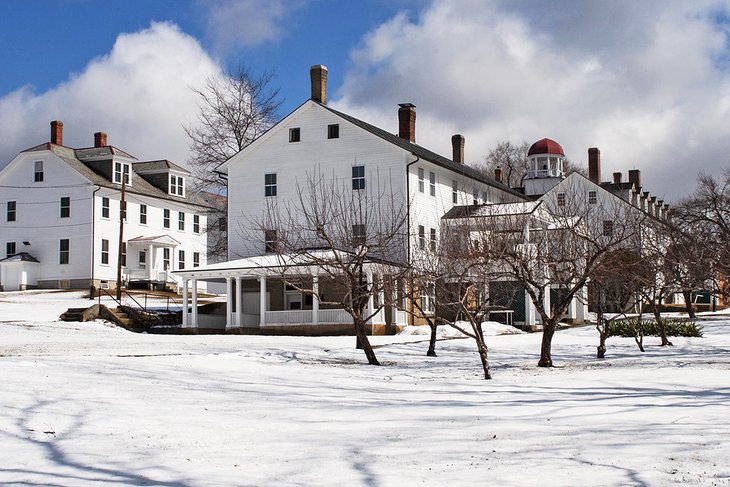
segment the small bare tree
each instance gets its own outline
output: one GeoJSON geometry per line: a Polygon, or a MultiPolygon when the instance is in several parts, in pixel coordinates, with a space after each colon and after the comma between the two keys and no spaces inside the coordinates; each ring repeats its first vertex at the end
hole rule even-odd
{"type": "Polygon", "coordinates": [[[385,307],[394,304],[395,288],[407,273],[406,244],[406,208],[404,196],[385,185],[381,185],[376,173],[353,180],[326,177],[316,170],[297,183],[296,196],[288,202],[269,204],[261,220],[253,224],[257,235],[245,235],[248,239],[262,242],[268,252],[278,255],[282,264],[280,278],[288,285],[318,300],[321,305],[341,307],[351,316],[358,346],[363,349],[369,364],[380,365],[367,336],[367,323],[385,307]],[[326,299],[316,291],[312,281],[301,279],[302,269],[317,273],[327,280],[331,291],[326,299]]]}

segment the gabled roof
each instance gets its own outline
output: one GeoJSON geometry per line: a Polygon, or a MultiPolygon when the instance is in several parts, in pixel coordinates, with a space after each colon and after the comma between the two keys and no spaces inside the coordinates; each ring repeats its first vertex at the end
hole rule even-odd
{"type": "Polygon", "coordinates": [[[12,255],[0,260],[0,262],[26,262],[39,263],[39,261],[33,256],[26,252],[21,252],[16,254],[12,255]]]}
{"type": "MultiPolygon", "coordinates": [[[[114,154],[133,159],[137,159],[132,156],[111,146],[87,149],[75,149],[50,143],[45,143],[22,151],[22,153],[29,152],[50,151],[79,173],[93,184],[104,188],[120,189],[120,185],[113,183],[103,176],[93,170],[83,162],[80,156],[87,159],[96,158],[107,156],[111,158],[114,154]]],[[[132,184],[125,188],[126,192],[162,199],[178,203],[192,205],[207,208],[211,208],[205,201],[192,191],[188,191],[185,197],[171,195],[151,184],[141,176],[133,179],[132,184]]],[[[133,163],[132,168],[138,165],[143,163],[133,163]]]]}
{"type": "Polygon", "coordinates": [[[532,214],[542,203],[542,201],[526,201],[525,202],[509,203],[472,205],[456,206],[452,207],[447,213],[442,216],[442,219],[452,219],[476,217],[486,217],[515,215],[532,214]]]}
{"type": "Polygon", "coordinates": [[[136,173],[157,172],[166,172],[170,170],[181,172],[188,175],[191,173],[188,170],[168,160],[156,160],[154,161],[144,161],[133,164],[133,167],[136,173]]]}
{"type": "Polygon", "coordinates": [[[435,153],[425,148],[399,136],[386,131],[375,126],[315,101],[315,103],[336,115],[386,141],[403,149],[422,159],[462,175],[481,182],[519,197],[525,199],[524,195],[510,188],[510,187],[484,175],[466,164],[456,163],[449,159],[435,153]]]}
{"type": "Polygon", "coordinates": [[[174,247],[180,245],[180,242],[168,235],[160,235],[158,236],[136,237],[128,240],[128,244],[153,244],[165,246],[170,246],[174,247]]]}

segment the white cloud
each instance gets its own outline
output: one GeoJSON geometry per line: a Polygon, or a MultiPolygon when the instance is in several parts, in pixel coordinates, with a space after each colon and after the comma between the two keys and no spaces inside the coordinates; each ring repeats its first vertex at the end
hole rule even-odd
{"type": "Polygon", "coordinates": [[[153,23],[149,28],[136,33],[120,34],[109,54],[91,61],[81,73],[70,76],[68,80],[44,93],[35,93],[32,87],[26,86],[0,98],[0,159],[3,165],[14,157],[18,151],[49,140],[49,121],[58,119],[64,121],[64,144],[73,147],[87,147],[93,145],[93,132],[106,131],[109,143],[143,159],[167,158],[177,163],[184,163],[188,156],[188,142],[181,124],[193,121],[198,109],[197,99],[189,87],[202,85],[206,78],[220,74],[220,69],[195,39],[181,32],[177,26],[169,23],[153,23]]]}
{"type": "Polygon", "coordinates": [[[304,0],[209,0],[201,3],[207,10],[207,35],[212,41],[217,52],[223,52],[238,47],[246,48],[269,42],[276,42],[284,36],[285,32],[284,20],[304,4],[304,0]]]}
{"type": "Polygon", "coordinates": [[[351,67],[333,105],[397,132],[396,107],[400,101],[418,105],[417,142],[444,155],[450,154],[450,137],[454,132],[466,135],[466,158],[477,161],[500,140],[534,141],[546,136],[559,141],[572,161],[585,161],[588,146],[602,149],[604,179],[609,180],[611,172],[640,167],[647,190],[674,198],[691,190],[697,171],[715,172],[730,165],[730,136],[727,123],[730,106],[730,70],[728,66],[728,27],[718,19],[729,17],[730,5],[727,1],[619,1],[605,2],[524,0],[496,2],[436,0],[414,18],[403,12],[368,33],[351,55],[351,67]]]}

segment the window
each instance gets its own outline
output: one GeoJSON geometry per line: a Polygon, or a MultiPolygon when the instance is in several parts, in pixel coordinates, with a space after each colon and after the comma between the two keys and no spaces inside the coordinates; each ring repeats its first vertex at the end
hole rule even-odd
{"type": "Polygon", "coordinates": [[[35,161],[34,166],[34,182],[43,182],[44,180],[44,176],[43,161],[35,161]]]}
{"type": "Polygon", "coordinates": [[[108,197],[102,197],[102,218],[108,219],[110,215],[110,201],[108,197]]]}
{"type": "Polygon", "coordinates": [[[178,212],[178,230],[183,231],[185,230],[185,213],[183,212],[178,212]]]}
{"type": "Polygon", "coordinates": [[[603,235],[609,237],[613,235],[613,221],[611,220],[606,220],[604,221],[603,222],[603,235]]]}
{"type": "Polygon", "coordinates": [[[122,183],[122,176],[124,176],[124,180],[125,184],[129,184],[129,174],[130,168],[129,164],[119,162],[115,162],[114,167],[113,182],[120,184],[122,183]]]}
{"type": "Polygon", "coordinates": [[[60,217],[63,218],[69,218],[70,216],[70,197],[61,197],[60,202],[60,217]]]}
{"type": "Polygon", "coordinates": [[[434,172],[429,172],[430,193],[430,196],[434,196],[435,198],[436,192],[436,176],[434,172]]]}
{"type": "Polygon", "coordinates": [[[185,251],[183,250],[179,250],[178,255],[178,266],[179,270],[181,270],[185,269],[185,251]]]}
{"type": "Polygon", "coordinates": [[[166,228],[170,228],[170,210],[168,209],[164,209],[163,212],[163,227],[166,228]]]}
{"type": "Polygon", "coordinates": [[[59,243],[59,264],[69,264],[70,258],[70,243],[69,239],[61,239],[59,243]]]}
{"type": "Polygon", "coordinates": [[[588,200],[589,204],[596,204],[597,202],[597,195],[596,191],[589,191],[588,194],[588,200]]]}
{"type": "Polygon", "coordinates": [[[122,267],[126,267],[127,246],[126,242],[122,242],[121,253],[121,265],[122,267]]]}
{"type": "Polygon", "coordinates": [[[296,142],[300,142],[300,128],[290,128],[289,131],[289,142],[291,143],[296,142]]]}
{"type": "Polygon", "coordinates": [[[193,267],[199,267],[200,265],[200,253],[198,252],[194,252],[193,255],[193,267]]]}
{"type": "Polygon", "coordinates": [[[419,224],[418,229],[419,249],[423,251],[426,249],[425,227],[419,224]]]}
{"type": "Polygon", "coordinates": [[[265,175],[265,196],[270,197],[277,196],[277,177],[276,173],[269,173],[265,175]]]}
{"type": "Polygon", "coordinates": [[[420,292],[420,301],[421,307],[424,313],[432,314],[435,310],[435,285],[431,283],[429,284],[425,284],[421,287],[420,292]]]}
{"type": "Polygon", "coordinates": [[[139,223],[145,225],[147,224],[147,205],[143,204],[140,204],[140,214],[139,223]]]}
{"type": "Polygon", "coordinates": [[[109,263],[109,240],[105,239],[102,239],[101,244],[101,264],[106,265],[110,264],[109,263]]]}
{"type": "Polygon", "coordinates": [[[332,124],[328,125],[328,139],[335,139],[339,138],[339,124],[332,124]]]}
{"type": "Polygon", "coordinates": [[[558,193],[557,196],[557,205],[560,207],[564,207],[566,202],[566,194],[564,193],[558,193]]]}
{"type": "Polygon", "coordinates": [[[418,190],[420,193],[424,193],[425,189],[424,176],[424,171],[422,168],[418,168],[418,190]]]}
{"type": "Polygon", "coordinates": [[[145,250],[140,250],[138,254],[138,260],[139,268],[141,269],[145,269],[146,267],[146,263],[147,251],[145,250]]]}
{"type": "Polygon", "coordinates": [[[452,202],[453,204],[457,204],[458,200],[458,184],[456,180],[452,180],[452,202]]]}
{"type": "Polygon", "coordinates": [[[352,166],[352,184],[353,190],[360,190],[365,189],[365,173],[364,166],[352,166]]]}
{"type": "Polygon", "coordinates": [[[354,224],[352,228],[353,238],[353,246],[365,245],[366,239],[366,229],[364,224],[354,224]]]}
{"type": "Polygon", "coordinates": [[[265,230],[265,252],[270,253],[276,252],[278,247],[277,238],[277,234],[276,230],[265,230]]]}
{"type": "Polygon", "coordinates": [[[7,213],[6,218],[8,222],[12,222],[16,221],[16,211],[17,205],[16,201],[8,201],[7,204],[7,213]]]}
{"type": "Polygon", "coordinates": [[[16,254],[16,243],[14,242],[7,242],[6,245],[6,257],[9,257],[16,254]]]}
{"type": "Polygon", "coordinates": [[[200,216],[194,213],[193,218],[193,231],[196,235],[200,233],[200,216]]]}
{"type": "Polygon", "coordinates": [[[436,246],[437,242],[436,237],[436,229],[432,228],[430,230],[430,248],[431,252],[435,252],[436,250],[436,246]]]}
{"type": "Polygon", "coordinates": [[[170,182],[169,189],[170,189],[169,193],[173,195],[184,196],[184,178],[180,176],[170,175],[170,182]]]}
{"type": "Polygon", "coordinates": [[[163,270],[168,271],[170,268],[170,258],[171,254],[170,252],[170,248],[166,247],[164,248],[163,249],[163,270]]]}

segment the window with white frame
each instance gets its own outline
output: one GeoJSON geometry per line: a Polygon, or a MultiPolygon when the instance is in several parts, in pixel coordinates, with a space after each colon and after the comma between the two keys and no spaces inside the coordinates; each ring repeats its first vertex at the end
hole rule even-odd
{"type": "Polygon", "coordinates": [[[114,162],[113,183],[121,184],[124,177],[124,184],[130,184],[130,178],[129,180],[130,170],[130,165],[127,163],[118,162],[114,162]]]}
{"type": "Polygon", "coordinates": [[[138,265],[140,269],[146,269],[147,259],[147,251],[145,250],[140,250],[138,253],[138,265]]]}
{"type": "Polygon", "coordinates": [[[588,203],[591,204],[596,204],[597,202],[597,192],[595,191],[589,191],[588,194],[588,203]]]}
{"type": "Polygon", "coordinates": [[[109,240],[105,239],[102,239],[101,244],[101,264],[104,265],[109,265],[109,240]]]}
{"type": "Polygon", "coordinates": [[[59,264],[64,265],[69,264],[70,260],[70,239],[60,239],[59,244],[59,264]]]}
{"type": "Polygon", "coordinates": [[[193,252],[193,267],[195,268],[200,266],[200,253],[198,252],[193,252]]]}
{"type": "Polygon", "coordinates": [[[420,292],[420,302],[421,308],[423,312],[429,314],[433,314],[435,310],[435,284],[431,283],[426,283],[421,287],[420,292]]]}
{"type": "Polygon", "coordinates": [[[43,161],[35,161],[34,164],[34,182],[43,182],[44,180],[44,172],[43,161]]]}
{"type": "Polygon", "coordinates": [[[184,178],[180,176],[170,175],[170,179],[169,188],[170,189],[169,194],[184,197],[184,178]]]}
{"type": "Polygon", "coordinates": [[[60,218],[69,218],[70,216],[70,197],[61,197],[60,202],[60,218]]]}
{"type": "Polygon", "coordinates": [[[424,193],[425,189],[424,173],[424,169],[422,168],[418,168],[418,190],[420,193],[424,193]]]}
{"type": "Polygon", "coordinates": [[[179,270],[181,270],[185,269],[185,251],[183,250],[179,250],[178,255],[178,266],[179,270]]]}
{"type": "Polygon", "coordinates": [[[145,204],[140,204],[140,216],[139,220],[140,224],[145,225],[147,224],[147,205],[145,204]]]}
{"type": "Polygon", "coordinates": [[[166,228],[170,228],[170,210],[168,209],[163,209],[163,227],[166,228]]]}
{"type": "Polygon", "coordinates": [[[102,218],[107,219],[110,217],[110,201],[108,197],[102,197],[102,218]]]}
{"type": "Polygon", "coordinates": [[[171,253],[170,248],[164,246],[163,251],[163,270],[166,271],[170,270],[171,264],[170,257],[171,259],[171,253]]]}
{"type": "Polygon", "coordinates": [[[365,181],[365,167],[361,165],[359,166],[352,166],[352,186],[353,190],[361,190],[365,189],[366,182],[365,181]]]}
{"type": "Polygon", "coordinates": [[[185,213],[183,212],[178,212],[178,230],[180,231],[184,231],[185,229],[185,213]]]}
{"type": "Polygon", "coordinates": [[[430,171],[429,174],[430,194],[430,196],[436,196],[436,176],[435,172],[430,171]]]}
{"type": "Polygon", "coordinates": [[[196,235],[200,233],[200,215],[194,213],[193,218],[193,231],[196,235]]]}
{"type": "Polygon", "coordinates": [[[265,176],[265,197],[272,197],[277,196],[277,173],[266,173],[265,176]]]}
{"type": "Polygon", "coordinates": [[[418,228],[418,234],[419,248],[422,252],[426,249],[426,245],[425,228],[423,225],[419,225],[418,228]]]}
{"type": "Polygon", "coordinates": [[[566,203],[566,194],[561,192],[557,194],[557,205],[560,207],[564,207],[566,203]]]}
{"type": "Polygon", "coordinates": [[[16,243],[14,242],[7,242],[6,245],[6,257],[9,257],[16,254],[16,243]]]}
{"type": "Polygon", "coordinates": [[[17,213],[17,202],[15,201],[8,201],[7,203],[6,216],[6,221],[8,222],[12,222],[16,221],[17,213]]]}
{"type": "Polygon", "coordinates": [[[436,229],[432,228],[430,230],[430,249],[431,253],[436,251],[437,243],[437,236],[436,229]]]}

